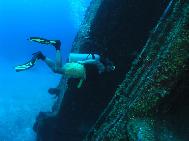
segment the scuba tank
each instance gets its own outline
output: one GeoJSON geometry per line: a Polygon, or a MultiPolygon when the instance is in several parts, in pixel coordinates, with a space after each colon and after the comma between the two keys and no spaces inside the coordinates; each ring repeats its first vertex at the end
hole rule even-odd
{"type": "Polygon", "coordinates": [[[97,54],[82,54],[74,53],[70,53],[69,58],[69,62],[74,62],[88,60],[93,59],[97,61],[100,61],[100,56],[97,54]]]}

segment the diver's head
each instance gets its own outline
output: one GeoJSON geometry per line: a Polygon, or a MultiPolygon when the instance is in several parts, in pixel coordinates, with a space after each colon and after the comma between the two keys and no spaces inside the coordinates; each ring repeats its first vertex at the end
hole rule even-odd
{"type": "Polygon", "coordinates": [[[116,67],[113,65],[109,65],[111,66],[107,66],[107,71],[114,71],[116,67]]]}
{"type": "Polygon", "coordinates": [[[105,70],[108,72],[114,71],[116,68],[116,67],[112,61],[111,61],[107,58],[102,58],[102,60],[101,60],[105,67],[105,70]]]}

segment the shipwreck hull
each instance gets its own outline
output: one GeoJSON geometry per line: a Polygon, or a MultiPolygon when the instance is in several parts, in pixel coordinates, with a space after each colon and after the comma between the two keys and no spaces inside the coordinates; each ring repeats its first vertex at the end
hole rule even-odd
{"type": "Polygon", "coordinates": [[[120,141],[124,140],[133,141],[143,140],[148,141],[163,141],[167,140],[174,141],[181,140],[188,141],[189,125],[188,119],[189,115],[189,102],[188,97],[189,83],[188,79],[189,75],[189,32],[188,28],[189,20],[189,1],[177,1],[172,1],[172,2],[169,8],[160,20],[154,29],[141,53],[133,62],[130,70],[127,74],[125,79],[117,90],[114,97],[87,136],[85,140],[88,141],[120,141]]]}
{"type": "Polygon", "coordinates": [[[169,140],[187,140],[188,122],[188,97],[187,93],[188,89],[188,28],[189,30],[188,21],[188,0],[173,0],[166,12],[165,10],[169,3],[162,0],[157,0],[153,1],[145,0],[141,1],[131,0],[93,0],[87,11],[85,18],[75,39],[73,45],[72,52],[81,53],[96,53],[101,55],[102,57],[110,59],[116,66],[115,72],[106,73],[100,76],[96,74],[85,81],[84,85],[79,89],[77,89],[78,79],[69,79],[66,89],[65,87],[66,83],[63,78],[58,87],[61,88],[61,95],[53,108],[53,112],[47,113],[40,113],[35,124],[34,129],[37,133],[38,141],[79,141],[84,139],[86,141],[121,141],[156,140],[160,141],[169,140]]]}

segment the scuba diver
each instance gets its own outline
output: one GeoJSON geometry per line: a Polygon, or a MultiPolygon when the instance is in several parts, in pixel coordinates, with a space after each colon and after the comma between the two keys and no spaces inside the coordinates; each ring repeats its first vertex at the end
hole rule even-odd
{"type": "MultiPolygon", "coordinates": [[[[54,73],[58,73],[59,74],[64,75],[68,78],[79,78],[80,80],[78,85],[77,88],[80,88],[84,80],[86,80],[91,74],[92,76],[94,71],[95,71],[99,74],[103,73],[104,72],[108,72],[112,71],[116,68],[115,67],[112,62],[107,59],[103,59],[97,54],[88,54],[70,53],[69,56],[69,61],[62,66],[62,60],[60,48],[61,48],[61,41],[59,40],[50,40],[38,37],[31,37],[27,40],[42,44],[51,45],[56,49],[56,58],[55,62],[50,59],[51,58],[46,57],[43,53],[39,51],[33,54],[32,58],[26,63],[19,65],[15,67],[16,72],[18,72],[26,70],[32,68],[38,60],[41,60],[45,62],[54,73]]],[[[54,93],[56,90],[51,89],[48,93],[54,93]]]]}

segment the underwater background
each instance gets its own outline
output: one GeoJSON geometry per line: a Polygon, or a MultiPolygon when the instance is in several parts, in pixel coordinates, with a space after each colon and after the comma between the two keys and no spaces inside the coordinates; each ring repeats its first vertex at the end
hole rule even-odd
{"type": "Polygon", "coordinates": [[[48,88],[57,86],[61,76],[53,73],[43,62],[39,61],[32,69],[23,72],[15,73],[14,66],[24,63],[32,57],[32,53],[40,51],[54,60],[55,55],[55,51],[53,47],[29,42],[26,39],[33,36],[37,36],[52,39],[60,39],[62,42],[62,54],[64,63],[70,51],[72,42],[76,34],[84,15],[86,9],[90,2],[90,0],[21,0],[0,0],[0,141],[35,141],[35,134],[32,129],[33,124],[37,115],[41,111],[51,111],[51,107],[55,99],[47,93],[48,88]]]}

